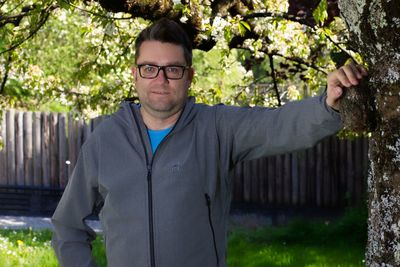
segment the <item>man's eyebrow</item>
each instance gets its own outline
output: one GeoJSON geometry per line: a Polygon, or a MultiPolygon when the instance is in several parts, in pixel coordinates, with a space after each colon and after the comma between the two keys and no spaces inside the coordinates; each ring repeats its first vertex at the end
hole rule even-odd
{"type": "Polygon", "coordinates": [[[169,62],[167,64],[159,65],[155,62],[149,61],[144,61],[140,63],[137,63],[137,65],[148,65],[165,66],[185,66],[188,65],[179,61],[169,62]]]}

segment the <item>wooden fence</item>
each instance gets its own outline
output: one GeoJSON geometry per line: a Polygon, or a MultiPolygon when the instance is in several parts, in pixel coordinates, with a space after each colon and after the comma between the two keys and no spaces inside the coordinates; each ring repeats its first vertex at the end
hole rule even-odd
{"type": "MultiPolygon", "coordinates": [[[[352,140],[340,140],[334,136],[324,140],[311,149],[294,153],[276,156],[242,163],[236,168],[233,179],[234,186],[233,201],[237,203],[253,203],[275,206],[307,206],[338,207],[359,202],[363,198],[368,165],[368,159],[367,155],[368,141],[365,137],[352,140]]],[[[4,111],[1,130],[4,146],[0,153],[0,187],[12,186],[36,188],[46,188],[63,189],[74,167],[80,147],[96,126],[101,122],[101,118],[92,120],[88,122],[73,119],[70,115],[54,113],[20,112],[13,110],[4,111]]]]}

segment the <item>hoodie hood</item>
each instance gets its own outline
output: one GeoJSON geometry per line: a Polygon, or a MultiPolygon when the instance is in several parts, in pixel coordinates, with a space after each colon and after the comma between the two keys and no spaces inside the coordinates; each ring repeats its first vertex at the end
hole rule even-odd
{"type": "MultiPolygon", "coordinates": [[[[147,129],[145,125],[142,117],[140,111],[140,104],[133,103],[132,101],[126,101],[126,100],[121,103],[117,112],[111,115],[111,119],[115,119],[123,123],[126,127],[130,128],[135,127],[135,120],[140,126],[144,126],[145,129],[147,129]]],[[[186,102],[183,108],[182,112],[174,126],[173,132],[178,131],[183,128],[191,122],[194,118],[196,113],[195,104],[195,97],[188,97],[186,102]]]]}

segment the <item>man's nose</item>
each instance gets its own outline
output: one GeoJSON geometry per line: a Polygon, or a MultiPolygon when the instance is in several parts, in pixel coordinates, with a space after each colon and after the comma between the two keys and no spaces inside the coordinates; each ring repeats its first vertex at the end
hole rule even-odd
{"type": "Polygon", "coordinates": [[[169,81],[167,77],[164,69],[160,69],[160,70],[156,78],[156,79],[160,81],[169,83],[169,81]]]}

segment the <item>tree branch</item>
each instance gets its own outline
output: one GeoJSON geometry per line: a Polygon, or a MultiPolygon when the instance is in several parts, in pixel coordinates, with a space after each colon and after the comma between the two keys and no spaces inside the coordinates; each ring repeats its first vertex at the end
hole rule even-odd
{"type": "Polygon", "coordinates": [[[313,18],[309,18],[305,16],[301,17],[288,14],[281,13],[263,12],[256,12],[243,16],[243,20],[258,18],[269,18],[267,17],[274,18],[282,18],[291,21],[300,23],[300,24],[308,26],[312,28],[314,26],[313,22],[312,24],[313,18]]]}
{"type": "Polygon", "coordinates": [[[41,11],[42,15],[44,15],[38,23],[36,27],[29,33],[29,35],[18,42],[7,49],[3,51],[0,51],[0,55],[11,51],[15,49],[21,45],[25,42],[33,37],[40,29],[45,23],[49,17],[50,16],[50,12],[58,7],[57,5],[52,5],[41,11]]]}
{"type": "Polygon", "coordinates": [[[275,71],[274,67],[273,56],[272,54],[268,54],[269,58],[270,65],[271,71],[271,76],[273,80],[274,89],[275,91],[278,102],[278,106],[281,106],[281,101],[279,92],[277,84],[275,71]]]}
{"type": "Polygon", "coordinates": [[[16,15],[6,16],[0,15],[0,28],[9,23],[13,24],[17,27],[22,19],[23,18],[30,15],[30,13],[29,12],[35,9],[35,6],[33,5],[31,6],[27,6],[23,7],[21,13],[16,15]]]}
{"type": "Polygon", "coordinates": [[[343,52],[356,63],[359,64],[355,58],[349,53],[338,44],[340,43],[335,42],[328,34],[324,33],[324,34],[329,41],[331,42],[343,52]]]}
{"type": "Polygon", "coordinates": [[[3,94],[8,77],[10,68],[11,68],[10,66],[12,61],[12,57],[11,52],[8,56],[7,61],[5,65],[5,73],[3,77],[2,82],[0,86],[0,95],[3,94]]]}
{"type": "Polygon", "coordinates": [[[135,18],[135,17],[131,15],[130,17],[125,17],[121,18],[108,16],[103,14],[99,13],[86,9],[80,7],[71,3],[71,2],[65,0],[61,0],[65,3],[74,8],[78,10],[92,15],[98,17],[111,20],[127,20],[135,18]]]}

